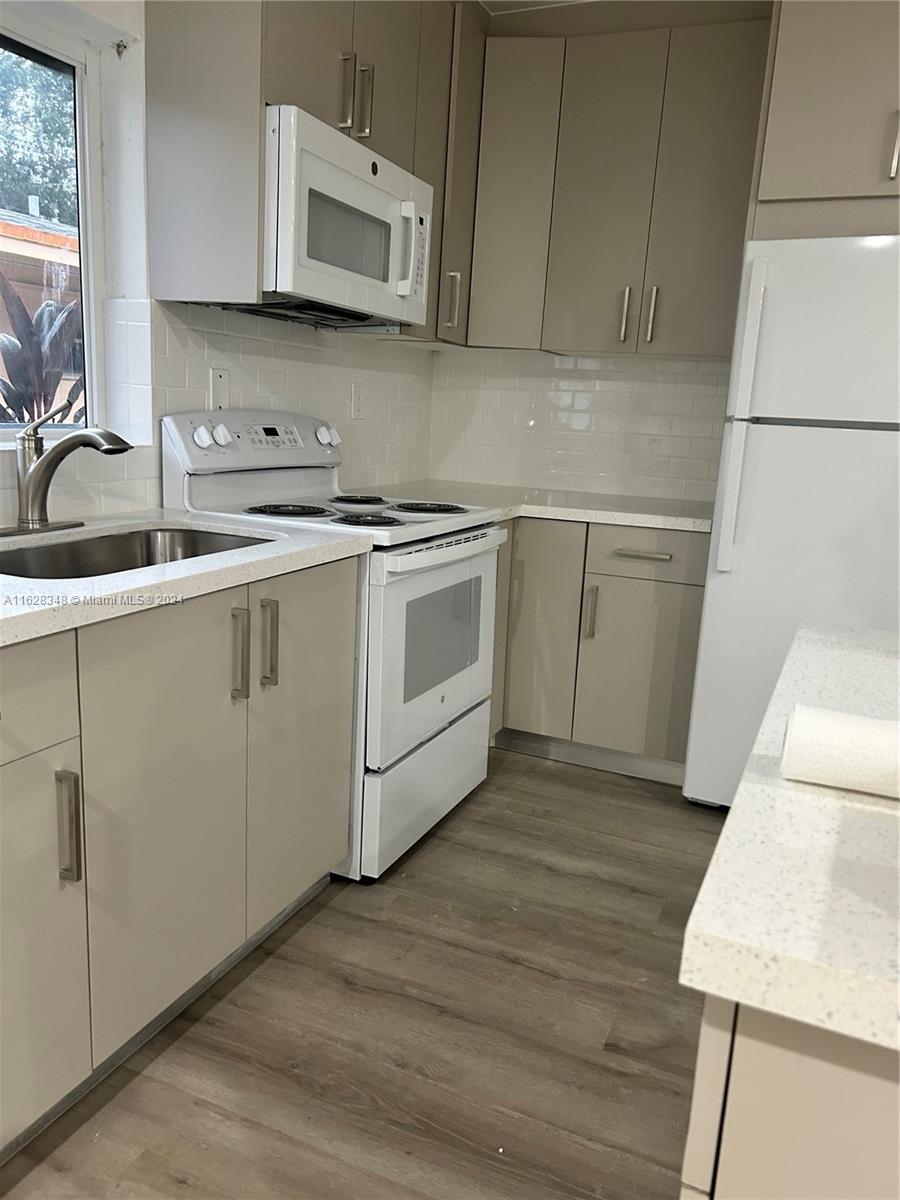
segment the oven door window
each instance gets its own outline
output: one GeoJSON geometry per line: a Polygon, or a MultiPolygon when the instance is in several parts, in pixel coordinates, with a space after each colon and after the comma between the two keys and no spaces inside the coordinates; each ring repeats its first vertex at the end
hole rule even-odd
{"type": "Polygon", "coordinates": [[[389,279],[391,239],[391,227],[389,223],[362,210],[346,204],[322,192],[310,189],[308,196],[307,219],[307,255],[309,259],[324,263],[375,281],[385,282],[389,279]]]}
{"type": "Polygon", "coordinates": [[[423,695],[472,666],[479,658],[481,603],[481,577],[477,576],[408,601],[406,607],[405,666],[403,699],[406,704],[423,695]]]}

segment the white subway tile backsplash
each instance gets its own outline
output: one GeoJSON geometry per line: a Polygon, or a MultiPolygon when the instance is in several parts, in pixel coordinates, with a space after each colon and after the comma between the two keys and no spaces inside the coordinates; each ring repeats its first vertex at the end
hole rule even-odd
{"type": "Polygon", "coordinates": [[[567,358],[526,351],[449,350],[436,355],[431,408],[430,463],[432,477],[525,486],[696,499],[713,499],[730,365],[724,361],[652,359],[641,356],[623,356],[567,358]]]}

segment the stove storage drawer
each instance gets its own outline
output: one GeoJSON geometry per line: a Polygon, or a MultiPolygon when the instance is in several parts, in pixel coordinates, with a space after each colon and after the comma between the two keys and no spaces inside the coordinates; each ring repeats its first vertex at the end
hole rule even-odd
{"type": "Polygon", "coordinates": [[[486,778],[491,704],[489,698],[384,773],[366,773],[364,784],[361,866],[361,875],[374,878],[382,873],[486,778]]]}

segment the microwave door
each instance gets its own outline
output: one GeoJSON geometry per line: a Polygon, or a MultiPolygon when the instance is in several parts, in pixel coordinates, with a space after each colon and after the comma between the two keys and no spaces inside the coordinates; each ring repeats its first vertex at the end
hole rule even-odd
{"type": "Polygon", "coordinates": [[[386,580],[385,585],[370,587],[370,623],[367,707],[367,767],[380,771],[429,738],[490,694],[492,669],[496,574],[496,551],[458,562],[386,580]]]}

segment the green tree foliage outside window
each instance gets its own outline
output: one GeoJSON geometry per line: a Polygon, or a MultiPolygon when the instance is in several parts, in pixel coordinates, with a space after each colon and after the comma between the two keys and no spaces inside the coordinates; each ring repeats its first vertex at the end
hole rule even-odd
{"type": "Polygon", "coordinates": [[[71,72],[56,70],[13,52],[0,43],[0,207],[23,214],[29,214],[29,196],[38,196],[41,217],[72,226],[78,224],[76,169],[74,80],[71,72]]]}

